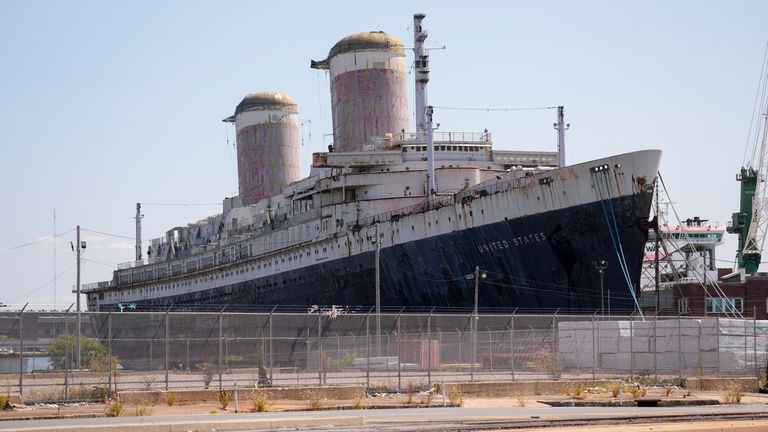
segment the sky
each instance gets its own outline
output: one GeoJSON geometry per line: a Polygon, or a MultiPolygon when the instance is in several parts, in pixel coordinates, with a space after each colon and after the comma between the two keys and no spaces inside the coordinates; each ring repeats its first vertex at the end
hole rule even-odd
{"type": "MultiPolygon", "coordinates": [[[[221,199],[238,194],[233,126],[222,122],[248,92],[283,91],[297,100],[301,121],[302,174],[308,174],[312,152],[324,151],[331,139],[330,86],[325,72],[309,69],[310,59],[321,60],[340,38],[362,31],[383,30],[412,47],[412,14],[424,13],[431,58],[430,104],[439,107],[488,108],[566,107],[568,163],[574,163],[652,147],[663,150],[661,172],[680,218],[698,216],[725,224],[738,206],[739,186],[734,178],[745,161],[749,126],[768,34],[766,1],[494,1],[282,2],[231,1],[80,1],[0,0],[0,198],[0,302],[15,310],[27,303],[32,310],[63,310],[75,301],[75,257],[70,248],[78,224],[87,243],[81,270],[83,283],[108,280],[117,264],[134,259],[135,203],[143,203],[143,239],[159,238],[167,230],[220,212],[221,199]]],[[[556,151],[555,110],[478,111],[435,109],[435,119],[444,131],[491,131],[496,149],[556,151]]],[[[736,250],[734,238],[718,249],[719,265],[729,267],[736,250]]]]}

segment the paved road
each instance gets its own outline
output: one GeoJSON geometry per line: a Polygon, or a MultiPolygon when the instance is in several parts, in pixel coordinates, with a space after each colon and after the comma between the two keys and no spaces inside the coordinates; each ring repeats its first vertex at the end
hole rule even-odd
{"type": "Polygon", "coordinates": [[[641,419],[647,416],[690,416],[694,418],[701,415],[752,413],[768,416],[768,405],[758,404],[722,406],[645,408],[629,407],[609,407],[559,408],[540,407],[526,408],[432,408],[329,411],[273,413],[208,414],[198,415],[37,420],[0,422],[0,431],[102,431],[107,428],[109,432],[138,431],[166,431],[257,430],[287,428],[301,428],[328,429],[332,426],[339,430],[368,429],[371,425],[390,426],[394,429],[411,424],[410,431],[417,425],[494,423],[499,421],[510,422],[525,422],[535,420],[565,420],[604,419],[624,424],[627,418],[641,419]]]}

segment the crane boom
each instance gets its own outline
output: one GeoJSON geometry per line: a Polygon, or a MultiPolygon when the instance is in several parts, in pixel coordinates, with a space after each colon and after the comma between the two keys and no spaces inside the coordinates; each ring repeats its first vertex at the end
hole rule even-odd
{"type": "Polygon", "coordinates": [[[756,171],[752,170],[749,174],[753,176],[754,194],[752,201],[751,219],[741,253],[741,259],[744,263],[745,273],[752,274],[758,270],[761,260],[761,256],[768,231],[768,197],[766,180],[768,180],[768,143],[767,139],[768,123],[765,112],[763,112],[763,121],[762,136],[758,162],[756,171]]]}
{"type": "MultiPolygon", "coordinates": [[[[737,267],[744,269],[745,274],[753,274],[758,271],[760,265],[762,252],[768,231],[768,163],[768,80],[766,76],[768,69],[768,44],[766,47],[753,112],[753,121],[750,127],[750,136],[752,136],[752,126],[755,125],[754,144],[751,160],[742,167],[740,173],[736,178],[741,184],[740,211],[732,214],[732,224],[727,228],[727,232],[738,234],[737,267]],[[759,150],[755,159],[756,144],[759,143],[759,150]]],[[[750,138],[746,146],[750,146],[750,138]]]]}

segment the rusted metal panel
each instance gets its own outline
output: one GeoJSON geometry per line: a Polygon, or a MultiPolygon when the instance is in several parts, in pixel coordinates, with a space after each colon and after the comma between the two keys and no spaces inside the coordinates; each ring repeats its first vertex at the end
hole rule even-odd
{"type": "Polygon", "coordinates": [[[257,124],[245,127],[238,131],[237,138],[238,144],[237,148],[239,187],[245,205],[253,204],[266,197],[280,194],[282,187],[300,178],[299,151],[299,128],[294,124],[280,122],[257,124]]]}
{"type": "Polygon", "coordinates": [[[334,143],[335,151],[345,152],[361,150],[363,145],[374,137],[379,137],[389,133],[396,134],[409,129],[408,95],[405,74],[401,71],[389,69],[359,69],[340,74],[333,79],[331,85],[334,132],[334,143]]]}

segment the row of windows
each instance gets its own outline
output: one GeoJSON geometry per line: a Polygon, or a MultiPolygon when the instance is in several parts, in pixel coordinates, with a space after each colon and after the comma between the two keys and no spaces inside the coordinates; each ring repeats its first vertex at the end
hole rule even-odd
{"type": "MultiPolygon", "coordinates": [[[[478,146],[456,146],[454,145],[450,146],[442,145],[437,146],[433,146],[435,151],[451,151],[472,152],[476,152],[480,151],[486,147],[478,146]]],[[[409,150],[419,152],[427,152],[427,146],[403,146],[403,152],[408,152],[409,150]]]]}
{"type": "MultiPolygon", "coordinates": [[[[722,233],[661,233],[661,238],[670,239],[677,239],[696,238],[703,239],[701,238],[714,239],[718,239],[722,237],[722,233]]],[[[654,238],[653,233],[648,237],[654,238]]]]}
{"type": "MultiPolygon", "coordinates": [[[[738,297],[716,298],[708,297],[706,300],[706,314],[726,314],[743,313],[743,298],[738,297]]],[[[678,312],[682,314],[686,314],[691,312],[688,298],[680,298],[678,301],[678,312]]],[[[766,310],[768,313],[768,297],[766,300],[766,310]]]]}

